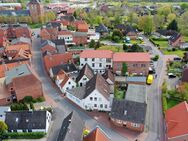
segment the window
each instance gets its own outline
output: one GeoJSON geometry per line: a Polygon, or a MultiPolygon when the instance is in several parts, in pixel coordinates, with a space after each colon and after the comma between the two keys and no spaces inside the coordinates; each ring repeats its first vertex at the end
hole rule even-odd
{"type": "Polygon", "coordinates": [[[32,129],[28,129],[28,132],[32,132],[32,129]]]}
{"type": "Polygon", "coordinates": [[[133,64],[133,67],[138,67],[138,64],[133,64]]]}
{"type": "Polygon", "coordinates": [[[92,58],[92,61],[95,61],[95,58],[92,58]]]}
{"type": "Polygon", "coordinates": [[[93,99],[93,97],[90,97],[91,102],[93,99]]]}
{"type": "Polygon", "coordinates": [[[95,97],[94,100],[97,101],[97,97],[95,97]]]}
{"type": "Polygon", "coordinates": [[[141,64],[141,67],[146,67],[146,64],[141,64]]]}
{"type": "Polygon", "coordinates": [[[103,108],[103,104],[100,104],[100,108],[103,108]]]}
{"type": "Polygon", "coordinates": [[[85,61],[87,61],[87,58],[85,58],[85,61]]]}
{"type": "Polygon", "coordinates": [[[68,84],[71,84],[71,82],[68,82],[68,84]]]}
{"type": "Polygon", "coordinates": [[[95,67],[95,65],[96,64],[92,63],[92,67],[95,67]]]}
{"type": "Polygon", "coordinates": [[[108,107],[106,103],[105,106],[106,109],[108,107]]]}
{"type": "Polygon", "coordinates": [[[67,86],[66,90],[70,89],[68,88],[67,86]]]}
{"type": "Polygon", "coordinates": [[[94,107],[97,107],[97,104],[94,104],[94,107]]]}
{"type": "Polygon", "coordinates": [[[111,61],[111,59],[107,58],[106,61],[108,63],[112,62],[111,61]]]}
{"type": "Polygon", "coordinates": [[[83,64],[80,65],[83,66],[83,64]]]}
{"type": "Polygon", "coordinates": [[[71,87],[74,88],[74,86],[71,87]]]}
{"type": "Polygon", "coordinates": [[[87,80],[87,78],[83,78],[83,80],[87,80]]]}
{"type": "Polygon", "coordinates": [[[102,63],[99,63],[99,67],[102,67],[102,63]]]}

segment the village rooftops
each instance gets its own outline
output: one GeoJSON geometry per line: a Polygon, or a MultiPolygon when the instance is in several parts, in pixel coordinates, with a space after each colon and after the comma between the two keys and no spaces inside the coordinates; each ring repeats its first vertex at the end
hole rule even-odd
{"type": "Polygon", "coordinates": [[[116,62],[150,62],[150,58],[149,53],[126,53],[120,52],[118,53],[114,53],[113,57],[113,61],[116,62]]]}
{"type": "Polygon", "coordinates": [[[128,88],[126,94],[126,95],[125,99],[131,101],[142,103],[147,103],[147,102],[146,86],[145,85],[130,84],[129,83],[128,88]]]}
{"type": "Polygon", "coordinates": [[[109,50],[85,50],[80,54],[80,58],[112,58],[113,54],[113,52],[109,50]]]}
{"type": "Polygon", "coordinates": [[[127,121],[139,124],[144,124],[145,122],[146,111],[147,105],[146,103],[141,103],[132,101],[124,100],[119,100],[113,99],[112,107],[110,115],[111,118],[119,119],[120,120],[127,121]]]}
{"type": "Polygon", "coordinates": [[[84,121],[82,120],[76,112],[72,112],[63,120],[62,124],[59,134],[56,141],[83,141],[83,132],[85,125],[84,121]]]}
{"type": "Polygon", "coordinates": [[[23,64],[21,65],[16,67],[11,69],[11,70],[5,72],[6,80],[6,85],[10,84],[14,78],[23,76],[31,74],[31,72],[27,64],[23,64]]]}

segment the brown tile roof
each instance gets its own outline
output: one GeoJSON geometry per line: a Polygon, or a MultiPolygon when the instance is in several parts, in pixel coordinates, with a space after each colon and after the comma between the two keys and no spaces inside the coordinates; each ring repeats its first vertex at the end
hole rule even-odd
{"type": "Polygon", "coordinates": [[[60,85],[61,87],[65,87],[64,86],[69,79],[68,75],[62,70],[58,73],[57,78],[58,80],[62,80],[61,84],[60,85]]]}
{"type": "Polygon", "coordinates": [[[44,57],[44,63],[47,70],[48,70],[53,67],[58,65],[67,63],[72,62],[72,54],[70,53],[64,53],[60,54],[48,55],[44,57]]]}
{"type": "Polygon", "coordinates": [[[167,130],[167,134],[168,138],[171,138],[184,135],[187,134],[188,134],[188,121],[187,123],[188,115],[188,106],[187,102],[183,102],[173,107],[166,111],[166,116],[167,130]]]}
{"type": "Polygon", "coordinates": [[[109,50],[85,50],[81,53],[80,54],[80,58],[112,58],[113,54],[113,52],[109,50]]]}
{"type": "Polygon", "coordinates": [[[105,131],[102,131],[98,126],[96,129],[91,132],[85,137],[83,141],[110,141],[110,140],[104,132],[105,131]]]}
{"type": "Polygon", "coordinates": [[[29,49],[30,51],[30,46],[27,44],[17,44],[15,45],[11,45],[6,47],[5,51],[9,51],[14,50],[19,51],[20,49],[28,51],[29,49]]]}
{"type": "Polygon", "coordinates": [[[102,75],[105,80],[110,79],[113,83],[115,80],[114,75],[111,70],[107,69],[109,70],[106,70],[104,74],[102,74],[102,75]]]}

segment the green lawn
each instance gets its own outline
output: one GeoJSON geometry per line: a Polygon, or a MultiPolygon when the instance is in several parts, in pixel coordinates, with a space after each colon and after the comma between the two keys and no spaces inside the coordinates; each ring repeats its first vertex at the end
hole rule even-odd
{"type": "Polygon", "coordinates": [[[184,36],[183,39],[185,42],[188,42],[188,36],[184,36]]]}
{"type": "Polygon", "coordinates": [[[177,100],[167,99],[167,103],[168,109],[169,109],[180,103],[181,102],[177,100]]]}
{"type": "Polygon", "coordinates": [[[123,52],[123,51],[122,47],[110,46],[102,46],[97,49],[99,50],[110,50],[114,52],[123,52]]]}
{"type": "Polygon", "coordinates": [[[179,57],[183,57],[185,52],[187,51],[178,50],[174,51],[163,50],[162,48],[162,52],[166,55],[178,55],[179,57]]]}
{"type": "Polygon", "coordinates": [[[165,48],[165,50],[168,46],[168,41],[154,41],[157,45],[158,43],[161,49],[165,48]]]}

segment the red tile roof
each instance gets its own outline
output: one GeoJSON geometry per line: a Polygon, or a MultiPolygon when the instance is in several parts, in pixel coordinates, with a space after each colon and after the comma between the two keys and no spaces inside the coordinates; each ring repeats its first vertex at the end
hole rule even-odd
{"type": "Polygon", "coordinates": [[[110,141],[110,139],[106,136],[102,130],[99,130],[101,129],[97,127],[97,128],[90,133],[90,134],[85,137],[83,141],[110,141]]]}
{"type": "Polygon", "coordinates": [[[72,53],[62,53],[64,54],[59,54],[49,55],[44,57],[44,63],[47,70],[48,70],[52,67],[62,64],[72,62],[72,53]]]}
{"type": "Polygon", "coordinates": [[[166,116],[167,130],[167,134],[168,138],[171,138],[183,135],[188,134],[188,121],[187,123],[188,116],[188,104],[185,102],[183,102],[175,106],[168,110],[167,109],[166,116]]]}
{"type": "Polygon", "coordinates": [[[71,35],[73,34],[69,31],[65,30],[60,30],[62,31],[59,31],[58,35],[71,35]]]}
{"type": "Polygon", "coordinates": [[[118,52],[120,53],[114,53],[113,57],[113,61],[116,62],[148,62],[150,61],[150,57],[148,53],[126,53],[120,52],[122,53],[118,52]]]}
{"type": "Polygon", "coordinates": [[[85,50],[81,53],[80,54],[80,58],[112,58],[113,54],[113,52],[109,50],[85,50]]]}

